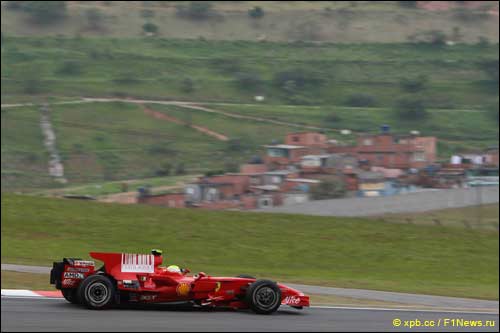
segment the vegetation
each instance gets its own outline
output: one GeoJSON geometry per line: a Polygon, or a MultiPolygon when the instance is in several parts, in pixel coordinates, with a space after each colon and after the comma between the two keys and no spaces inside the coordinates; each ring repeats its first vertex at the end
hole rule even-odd
{"type": "Polygon", "coordinates": [[[401,225],[363,219],[316,217],[293,215],[182,210],[136,205],[131,206],[2,194],[2,263],[48,265],[64,256],[80,256],[86,259],[88,251],[118,251],[143,253],[153,248],[163,248],[167,254],[167,262],[190,268],[193,272],[204,271],[211,274],[235,275],[244,273],[280,280],[334,286],[493,299],[498,299],[498,236],[496,232],[429,226],[401,225]]]}
{"type": "Polygon", "coordinates": [[[258,19],[264,16],[264,11],[261,6],[256,6],[254,7],[248,11],[248,15],[252,18],[258,19]]]}
{"type": "Polygon", "coordinates": [[[24,1],[19,5],[19,9],[20,9],[29,14],[31,18],[35,23],[42,24],[52,24],[59,21],[65,17],[66,13],[66,1],[24,1]]]}
{"type": "Polygon", "coordinates": [[[429,116],[429,114],[426,109],[425,103],[421,98],[417,97],[404,97],[397,100],[396,104],[396,108],[397,114],[402,120],[409,120],[414,121],[419,120],[423,120],[429,116]]]}
{"type": "Polygon", "coordinates": [[[311,187],[311,198],[314,200],[331,199],[344,197],[346,190],[344,186],[344,182],[339,179],[335,178],[325,178],[327,179],[322,179],[321,183],[320,183],[311,187]]]}
{"type": "Polygon", "coordinates": [[[188,4],[189,5],[181,4],[177,5],[177,14],[182,17],[185,17],[196,20],[205,19],[214,14],[213,8],[213,4],[208,1],[195,1],[188,4]]]}
{"type": "Polygon", "coordinates": [[[158,31],[158,26],[153,23],[149,22],[146,22],[142,27],[144,32],[147,33],[152,34],[156,34],[158,31]]]}

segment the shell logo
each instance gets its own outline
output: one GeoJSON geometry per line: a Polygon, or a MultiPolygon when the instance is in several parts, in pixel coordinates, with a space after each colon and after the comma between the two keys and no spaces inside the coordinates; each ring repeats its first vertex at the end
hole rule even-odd
{"type": "Polygon", "coordinates": [[[187,296],[189,293],[191,289],[190,285],[187,283],[179,283],[176,289],[177,294],[180,296],[187,296]]]}

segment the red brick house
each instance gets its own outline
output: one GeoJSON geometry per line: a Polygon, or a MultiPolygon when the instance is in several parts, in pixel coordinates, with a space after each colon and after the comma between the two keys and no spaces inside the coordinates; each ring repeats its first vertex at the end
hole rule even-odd
{"type": "Polygon", "coordinates": [[[349,147],[343,146],[330,146],[329,151],[333,153],[342,152],[348,152],[356,155],[359,160],[368,162],[371,166],[378,166],[388,168],[408,169],[413,168],[419,169],[436,162],[436,155],[437,139],[434,137],[398,136],[388,133],[383,133],[378,135],[374,135],[360,136],[357,141],[357,145],[349,147]]]}
{"type": "Polygon", "coordinates": [[[315,132],[299,132],[295,133],[291,133],[286,135],[285,140],[285,145],[295,145],[309,147],[313,147],[326,148],[328,145],[328,140],[326,135],[321,133],[315,132]]]}

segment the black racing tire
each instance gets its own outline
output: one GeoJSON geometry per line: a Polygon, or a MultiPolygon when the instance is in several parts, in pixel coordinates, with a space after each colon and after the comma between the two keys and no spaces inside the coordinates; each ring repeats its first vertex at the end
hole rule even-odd
{"type": "Polygon", "coordinates": [[[249,286],[246,291],[245,300],[246,304],[250,307],[251,310],[258,314],[270,314],[278,310],[281,304],[281,290],[275,282],[268,280],[257,280],[249,286]]]}
{"type": "Polygon", "coordinates": [[[116,289],[115,285],[113,282],[108,276],[100,274],[96,274],[87,277],[80,285],[78,289],[78,293],[81,303],[90,309],[103,309],[111,307],[115,303],[116,289]]]}
{"type": "Polygon", "coordinates": [[[256,281],[256,278],[250,275],[242,274],[235,277],[240,278],[255,279],[256,281]]]}
{"type": "Polygon", "coordinates": [[[62,288],[61,291],[64,298],[69,302],[73,304],[78,304],[80,303],[79,300],[78,290],[75,288],[62,288]]]}

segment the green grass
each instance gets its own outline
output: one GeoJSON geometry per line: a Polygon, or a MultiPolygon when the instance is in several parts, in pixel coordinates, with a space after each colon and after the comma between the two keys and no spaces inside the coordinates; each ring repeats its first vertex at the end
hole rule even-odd
{"type": "Polygon", "coordinates": [[[100,38],[19,38],[9,37],[4,40],[1,54],[2,64],[2,103],[26,99],[26,80],[37,79],[40,98],[48,96],[108,96],[112,95],[199,101],[251,102],[256,94],[266,94],[268,104],[290,103],[289,97],[271,81],[278,71],[304,69],[322,78],[325,84],[321,87],[307,86],[301,89],[299,103],[344,105],[350,95],[361,92],[373,95],[378,106],[393,106],[395,96],[401,95],[399,84],[400,78],[427,75],[429,79],[429,88],[423,94],[430,107],[462,108],[482,106],[492,102],[497,96],[496,89],[483,85],[488,76],[479,66],[482,61],[499,59],[497,44],[482,48],[462,44],[451,47],[437,47],[407,44],[325,44],[317,45],[294,43],[204,41],[126,38],[122,39],[100,38]],[[256,74],[262,78],[262,86],[258,88],[239,88],[235,81],[235,75],[240,72],[256,74]],[[76,63],[77,71],[71,74],[60,73],[63,63],[69,61],[76,63]],[[194,83],[194,92],[183,92],[182,80],[190,77],[194,83]],[[122,77],[129,78],[129,82],[116,82],[122,77]]]}
{"type": "Polygon", "coordinates": [[[4,194],[2,198],[2,263],[48,265],[64,256],[85,256],[90,251],[115,251],[146,252],[153,248],[163,248],[166,262],[188,267],[193,271],[205,271],[209,273],[234,275],[244,273],[290,281],[324,285],[492,299],[498,299],[498,232],[441,227],[421,226],[389,223],[364,219],[312,217],[292,215],[202,211],[183,209],[170,209],[136,205],[129,206],[4,194]]]}
{"type": "Polygon", "coordinates": [[[1,186],[2,190],[9,188],[22,187],[48,187],[52,186],[52,181],[48,175],[48,154],[43,144],[43,139],[39,122],[40,116],[36,110],[24,108],[18,108],[14,110],[10,109],[2,109],[1,114],[1,186]],[[24,114],[22,118],[18,117],[20,113],[24,114]]]}
{"type": "Polygon", "coordinates": [[[49,284],[49,279],[47,274],[36,274],[16,272],[6,271],[1,270],[1,289],[17,289],[40,290],[53,290],[54,286],[49,284]]]}
{"type": "Polygon", "coordinates": [[[148,185],[152,187],[175,186],[178,184],[182,184],[197,178],[193,175],[185,175],[181,176],[154,177],[148,178],[128,180],[107,182],[97,183],[79,186],[75,186],[52,190],[45,190],[34,192],[32,194],[49,195],[80,195],[101,196],[119,193],[122,192],[122,184],[126,183],[128,187],[128,191],[135,191],[137,188],[148,185]]]}

